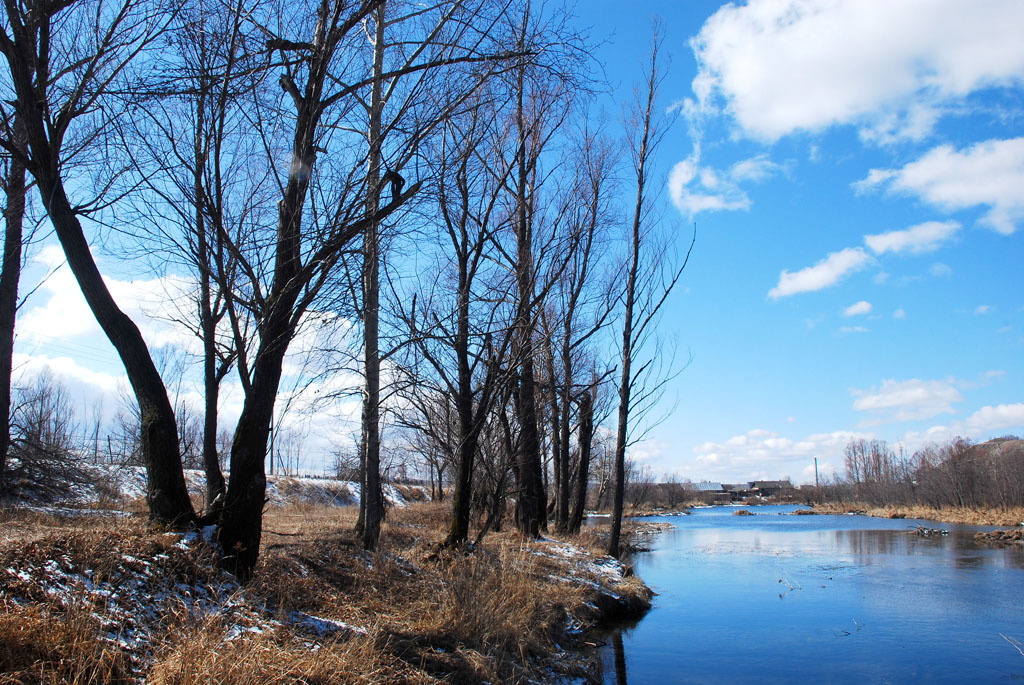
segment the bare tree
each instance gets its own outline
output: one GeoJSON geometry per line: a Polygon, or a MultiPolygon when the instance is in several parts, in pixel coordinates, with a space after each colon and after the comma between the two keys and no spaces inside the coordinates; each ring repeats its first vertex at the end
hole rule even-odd
{"type": "Polygon", "coordinates": [[[7,141],[0,141],[10,154],[18,157],[36,180],[42,203],[63,249],[69,265],[94,316],[120,356],[139,405],[142,424],[142,447],[148,474],[147,498],[151,519],[171,525],[184,525],[195,519],[182,472],[174,415],[165,388],[137,326],[117,307],[93,259],[79,217],[102,206],[102,200],[73,205],[66,192],[65,173],[91,150],[112,115],[102,101],[106,92],[127,66],[163,32],[170,15],[167,8],[157,3],[127,0],[121,3],[89,3],[82,1],[50,4],[6,5],[6,28],[0,35],[0,50],[6,59],[9,77],[9,98],[26,129],[26,147],[22,150],[7,141]]]}
{"type": "Polygon", "coordinates": [[[589,86],[585,66],[586,55],[581,39],[567,28],[564,15],[546,16],[527,2],[517,20],[515,42],[521,52],[540,37],[546,49],[543,63],[523,57],[509,70],[504,86],[512,93],[508,127],[514,136],[511,149],[505,153],[515,166],[507,189],[509,226],[514,242],[505,257],[515,277],[516,335],[512,350],[518,371],[514,401],[518,428],[516,478],[516,523],[524,535],[535,536],[547,525],[536,371],[537,321],[545,299],[565,268],[578,236],[562,234],[557,227],[563,223],[555,214],[565,210],[565,204],[547,203],[544,189],[558,165],[558,159],[545,168],[572,109],[574,99],[587,92],[589,86]]]}
{"type": "Polygon", "coordinates": [[[579,407],[579,429],[578,437],[579,455],[577,465],[575,498],[572,512],[566,526],[566,531],[572,534],[579,533],[582,523],[587,500],[587,491],[589,482],[591,455],[594,432],[594,406],[597,383],[593,381],[580,396],[579,407]]]}
{"type": "MultiPolygon", "coordinates": [[[[668,295],[680,277],[692,250],[693,242],[678,269],[667,272],[652,261],[661,261],[663,255],[652,255],[650,177],[652,156],[665,131],[656,117],[655,105],[659,87],[664,75],[658,63],[660,39],[656,28],[643,88],[638,95],[629,124],[629,148],[636,185],[636,199],[632,214],[623,309],[621,359],[615,451],[614,492],[609,554],[618,558],[625,490],[626,447],[629,440],[631,412],[634,421],[643,411],[637,411],[637,404],[650,399],[657,387],[644,386],[654,365],[652,359],[634,369],[634,363],[643,351],[643,343],[653,331],[657,316],[668,295]],[[639,396],[633,391],[639,387],[644,390],[639,396]]],[[[665,382],[655,380],[655,386],[665,382]]]]}
{"type": "Polygon", "coordinates": [[[514,167],[487,154],[494,144],[488,139],[497,134],[493,109],[482,95],[465,114],[446,122],[434,173],[438,181],[438,203],[442,245],[436,279],[425,278],[412,298],[412,306],[403,313],[416,354],[438,382],[446,406],[452,406],[454,430],[449,445],[456,471],[452,493],[453,513],[445,545],[457,547],[468,540],[473,479],[480,438],[495,399],[508,375],[503,365],[513,336],[508,314],[499,304],[511,284],[493,269],[493,234],[500,224],[499,201],[514,167]]]}
{"type": "Polygon", "coordinates": [[[26,494],[31,493],[46,500],[60,499],[70,494],[72,487],[86,483],[86,475],[81,471],[76,437],[80,429],[66,388],[47,371],[32,379],[26,379],[25,385],[17,394],[11,425],[12,438],[11,447],[12,462],[16,464],[11,473],[18,489],[26,494]]]}
{"type": "Polygon", "coordinates": [[[130,93],[131,116],[122,135],[135,173],[131,182],[138,188],[129,198],[136,211],[131,230],[149,260],[155,245],[165,246],[160,266],[180,262],[195,284],[189,307],[173,314],[175,322],[198,336],[202,347],[202,375],[205,401],[201,443],[202,463],[206,476],[206,517],[212,519],[214,504],[222,500],[226,489],[217,448],[219,390],[237,355],[223,328],[229,294],[221,284],[234,283],[236,261],[229,251],[226,237],[242,234],[242,226],[258,212],[267,194],[257,170],[260,158],[243,111],[247,94],[260,83],[266,71],[261,56],[245,53],[244,18],[248,11],[240,5],[211,7],[205,0],[195,0],[179,12],[168,34],[159,79],[149,92],[130,93]]]}
{"type": "MultiPolygon", "coordinates": [[[[12,369],[15,321],[18,304],[18,287],[22,262],[23,227],[26,205],[26,174],[22,157],[12,155],[9,160],[4,180],[5,205],[4,210],[5,226],[2,268],[0,272],[0,493],[4,488],[4,477],[10,440],[11,378],[12,369]]],[[[20,117],[15,115],[9,127],[7,136],[14,148],[25,151],[25,129],[20,117]]]]}

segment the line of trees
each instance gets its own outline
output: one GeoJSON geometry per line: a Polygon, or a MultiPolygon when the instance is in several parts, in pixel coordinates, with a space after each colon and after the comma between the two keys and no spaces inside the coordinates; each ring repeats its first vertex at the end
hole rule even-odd
{"type": "Polygon", "coordinates": [[[454,465],[449,546],[467,542],[473,510],[485,515],[478,537],[501,524],[507,502],[514,502],[514,524],[534,537],[552,523],[562,531],[580,528],[592,445],[617,399],[615,523],[610,552],[618,555],[625,451],[665,376],[654,333],[658,312],[686,264],[666,261],[650,159],[663,131],[656,103],[660,79],[657,37],[634,108],[626,110],[626,144],[596,126],[587,106],[597,87],[587,38],[573,30],[568,14],[524,0],[413,3],[397,0],[328,0],[233,2],[195,0],[30,0],[5,5],[0,49],[7,67],[0,75],[0,144],[6,160],[6,242],[0,290],[0,359],[11,360],[5,334],[14,329],[22,218],[31,185],[95,318],[121,358],[136,402],[140,456],[147,469],[149,517],[163,526],[215,523],[227,568],[246,580],[258,561],[266,486],[266,455],[288,353],[297,337],[318,321],[339,321],[351,328],[348,370],[359,370],[362,411],[358,455],[362,492],[358,531],[366,548],[376,547],[385,513],[381,484],[382,427],[454,465]],[[118,306],[100,272],[91,246],[100,243],[122,259],[137,259],[159,271],[186,275],[195,288],[175,319],[199,340],[204,399],[201,452],[208,485],[202,513],[193,510],[182,472],[183,427],[139,326],[118,306]],[[218,446],[218,397],[227,378],[236,378],[244,396],[224,476],[218,446]],[[629,213],[615,201],[625,176],[636,194],[629,213]]]}
{"type": "Polygon", "coordinates": [[[881,440],[853,440],[846,446],[844,454],[845,471],[823,488],[824,498],[839,501],[856,501],[876,505],[924,505],[934,507],[1024,507],[1024,444],[1013,435],[974,445],[965,438],[955,438],[946,443],[927,446],[911,454],[893,448],[881,440]]]}

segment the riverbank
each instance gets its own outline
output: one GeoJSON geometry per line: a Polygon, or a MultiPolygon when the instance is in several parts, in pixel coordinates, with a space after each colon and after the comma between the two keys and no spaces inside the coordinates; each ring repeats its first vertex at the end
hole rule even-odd
{"type": "Polygon", "coordinates": [[[953,507],[937,508],[918,505],[908,506],[889,505],[885,506],[866,506],[862,503],[822,503],[812,505],[815,513],[826,514],[839,514],[856,513],[879,518],[898,518],[921,519],[953,524],[1004,526],[1013,526],[1024,525],[1024,507],[1004,508],[981,508],[953,507]]]}
{"type": "Polygon", "coordinates": [[[182,534],[152,532],[141,518],[67,518],[32,512],[0,512],[0,526],[6,530],[0,551],[0,678],[5,682],[120,682],[143,679],[151,683],[352,682],[504,682],[594,678],[598,664],[583,650],[589,631],[605,620],[646,612],[652,592],[625,565],[601,554],[601,532],[589,530],[573,538],[527,541],[512,531],[489,534],[478,548],[454,552],[439,549],[448,515],[447,506],[425,503],[391,510],[382,532],[381,552],[365,553],[351,532],[356,512],[351,508],[300,506],[271,508],[264,519],[264,548],[254,581],[243,588],[217,568],[208,530],[182,534]]]}

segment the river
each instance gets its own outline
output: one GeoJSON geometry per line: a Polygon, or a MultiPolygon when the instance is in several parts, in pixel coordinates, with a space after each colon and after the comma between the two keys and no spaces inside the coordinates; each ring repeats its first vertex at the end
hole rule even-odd
{"type": "Polygon", "coordinates": [[[999,549],[975,543],[973,533],[991,528],[853,516],[790,516],[793,506],[751,506],[754,516],[735,516],[736,507],[695,508],[691,516],[658,518],[673,525],[653,540],[652,549],[631,559],[637,574],[658,593],[652,610],[638,623],[609,632],[602,650],[603,677],[606,683],[909,683],[1024,682],[1024,551],[1020,547],[999,549]],[[950,534],[923,538],[913,532],[918,525],[948,530],[950,534]]]}

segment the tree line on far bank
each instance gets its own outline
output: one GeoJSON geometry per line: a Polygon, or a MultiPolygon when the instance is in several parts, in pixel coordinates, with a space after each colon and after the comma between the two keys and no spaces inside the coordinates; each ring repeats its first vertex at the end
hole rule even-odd
{"type": "MultiPolygon", "coordinates": [[[[245,580],[258,562],[266,488],[266,457],[289,351],[299,337],[327,322],[347,331],[346,346],[308,357],[305,379],[359,377],[356,385],[326,382],[336,396],[359,394],[362,408],[357,453],[362,493],[357,531],[365,547],[376,548],[385,511],[381,482],[382,427],[454,463],[450,547],[468,542],[473,508],[488,512],[478,536],[501,523],[507,509],[521,532],[536,537],[550,525],[569,532],[580,527],[595,437],[613,434],[611,554],[618,555],[628,446],[639,439],[639,418],[656,402],[671,371],[671,355],[658,353],[657,316],[687,263],[693,241],[674,262],[670,234],[663,226],[652,157],[665,131],[657,34],[633,101],[624,107],[620,134],[589,108],[601,85],[591,43],[563,9],[528,0],[415,3],[398,0],[325,0],[213,3],[208,0],[35,0],[7,5],[0,37],[0,147],[3,151],[6,229],[0,307],[0,413],[9,419],[11,360],[25,222],[50,225],[94,317],[122,360],[131,388],[139,458],[147,469],[149,517],[163,526],[215,524],[226,567],[245,580]],[[182,456],[186,435],[173,394],[138,326],[119,306],[96,265],[95,244],[119,259],[190,279],[190,299],[174,319],[197,338],[204,401],[202,428],[191,433],[208,479],[203,512],[195,512],[184,483],[182,456]],[[222,383],[235,377],[244,399],[231,436],[226,479],[217,417],[222,383]]],[[[0,479],[8,450],[0,444],[0,479]]]]}
{"type": "Polygon", "coordinates": [[[820,497],[827,501],[856,502],[879,506],[892,505],[921,505],[940,509],[945,507],[994,508],[1024,507],[1024,443],[1017,436],[1008,436],[976,444],[965,438],[957,437],[945,443],[929,445],[911,454],[900,448],[894,448],[882,440],[856,440],[849,442],[844,452],[844,470],[821,488],[820,497]]]}

